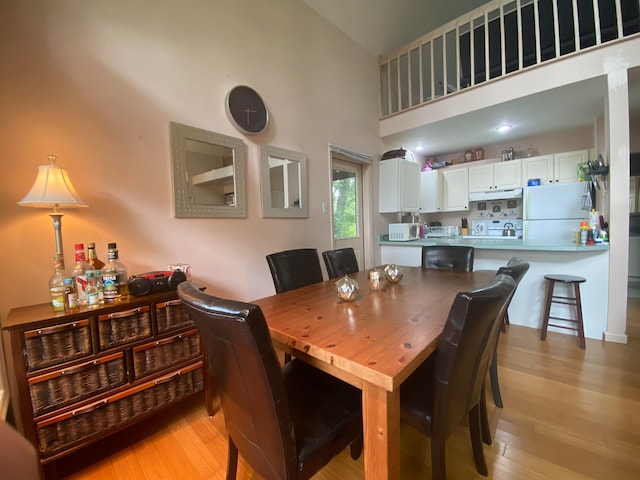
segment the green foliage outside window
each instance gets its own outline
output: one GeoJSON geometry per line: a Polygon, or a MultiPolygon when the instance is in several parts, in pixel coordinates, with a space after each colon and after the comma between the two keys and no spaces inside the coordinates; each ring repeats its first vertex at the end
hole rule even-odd
{"type": "Polygon", "coordinates": [[[334,238],[347,238],[357,236],[357,220],[356,197],[356,179],[355,176],[332,181],[333,194],[334,232],[334,238]]]}

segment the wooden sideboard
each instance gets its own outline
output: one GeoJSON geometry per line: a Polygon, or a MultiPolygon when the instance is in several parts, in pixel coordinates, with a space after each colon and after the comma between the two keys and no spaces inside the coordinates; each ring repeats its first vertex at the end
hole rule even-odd
{"type": "MultiPolygon", "coordinates": [[[[2,324],[3,337],[11,401],[17,428],[35,445],[39,455],[42,474],[45,478],[55,477],[55,460],[156,413],[164,408],[205,389],[204,361],[198,333],[175,292],[171,291],[126,299],[92,309],[84,307],[73,313],[53,312],[50,303],[12,309],[2,324]]],[[[208,412],[212,414],[211,399],[207,397],[208,412]]]]}

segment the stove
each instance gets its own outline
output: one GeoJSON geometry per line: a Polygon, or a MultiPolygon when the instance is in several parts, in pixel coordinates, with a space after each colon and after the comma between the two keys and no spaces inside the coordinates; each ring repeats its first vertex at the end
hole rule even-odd
{"type": "Polygon", "coordinates": [[[522,239],[523,232],[522,229],[522,219],[494,219],[492,220],[475,220],[471,222],[471,235],[466,235],[462,238],[489,239],[514,240],[522,239]],[[514,236],[503,236],[503,232],[506,228],[515,228],[516,232],[514,236]]]}

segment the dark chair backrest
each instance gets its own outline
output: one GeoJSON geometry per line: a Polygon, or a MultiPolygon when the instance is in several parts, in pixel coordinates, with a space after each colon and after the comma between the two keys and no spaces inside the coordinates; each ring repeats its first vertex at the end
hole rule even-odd
{"type": "Polygon", "coordinates": [[[39,463],[38,456],[34,447],[30,442],[11,426],[2,419],[0,419],[0,470],[3,474],[2,478],[8,479],[31,480],[40,480],[39,463]]]}
{"type": "Polygon", "coordinates": [[[422,246],[422,268],[427,269],[438,269],[462,271],[473,271],[474,257],[474,247],[468,246],[434,245],[436,246],[422,246]]]}
{"type": "Polygon", "coordinates": [[[348,248],[343,248],[325,251],[322,254],[329,278],[332,279],[358,272],[359,270],[356,256],[353,248],[347,247],[348,248]]]}
{"type": "Polygon", "coordinates": [[[198,329],[208,363],[209,373],[214,377],[224,416],[226,430],[242,455],[257,473],[266,478],[291,478],[288,473],[296,470],[297,465],[296,440],[291,413],[279,364],[264,316],[259,306],[251,304],[217,298],[201,292],[188,281],[178,285],[178,294],[198,329]]]}
{"type": "Polygon", "coordinates": [[[276,292],[280,293],[323,281],[322,272],[317,251],[317,249],[307,248],[277,252],[266,256],[267,261],[270,269],[276,292]]]}
{"type": "Polygon", "coordinates": [[[515,281],[517,286],[520,282],[525,273],[527,272],[530,266],[527,260],[520,257],[512,257],[505,266],[499,268],[497,274],[505,274],[511,276],[515,281]]]}
{"type": "Polygon", "coordinates": [[[470,409],[479,404],[489,365],[493,357],[493,346],[499,333],[503,315],[507,304],[515,289],[515,281],[509,276],[500,274],[496,276],[489,285],[475,290],[458,293],[453,303],[438,346],[435,368],[435,399],[434,410],[436,417],[433,424],[434,429],[443,429],[434,434],[443,435],[444,439],[456,429],[470,409]]]}

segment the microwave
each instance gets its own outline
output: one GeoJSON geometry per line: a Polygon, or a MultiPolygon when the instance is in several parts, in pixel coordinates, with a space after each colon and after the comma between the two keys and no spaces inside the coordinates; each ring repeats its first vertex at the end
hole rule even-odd
{"type": "Polygon", "coordinates": [[[419,233],[419,223],[394,223],[389,225],[389,233],[388,237],[389,241],[407,241],[416,240],[420,238],[419,233]]]}

